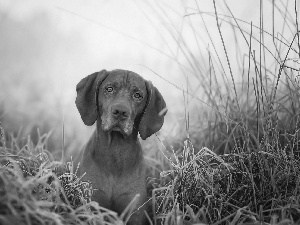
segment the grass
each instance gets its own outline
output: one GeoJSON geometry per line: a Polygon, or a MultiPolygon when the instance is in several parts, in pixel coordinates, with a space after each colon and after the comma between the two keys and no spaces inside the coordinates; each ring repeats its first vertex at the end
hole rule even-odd
{"type": "MultiPolygon", "coordinates": [[[[155,221],[163,221],[167,224],[201,223],[218,224],[258,224],[264,222],[270,224],[298,224],[300,215],[299,206],[299,97],[299,36],[297,2],[272,2],[267,6],[272,9],[273,26],[269,30],[264,27],[264,3],[260,0],[260,10],[259,27],[235,17],[225,1],[226,14],[220,14],[214,0],[214,13],[202,12],[195,1],[196,8],[186,12],[185,21],[196,40],[185,39],[183,33],[170,24],[170,20],[158,2],[154,5],[149,5],[162,21],[174,42],[178,51],[174,60],[187,78],[187,89],[183,90],[186,100],[186,108],[194,101],[197,106],[204,103],[205,107],[193,107],[190,113],[185,108],[185,124],[187,132],[182,132],[171,142],[175,147],[169,151],[170,165],[167,173],[163,173],[162,182],[152,195],[155,205],[155,221]],[[218,48],[205,21],[205,16],[214,18],[222,49],[218,48]],[[207,55],[204,57],[200,47],[197,55],[188,44],[200,43],[204,40],[210,40],[209,44],[212,48],[207,47],[207,55]],[[226,29],[231,29],[233,38],[236,42],[235,46],[228,46],[222,32],[226,29]],[[200,19],[207,32],[206,38],[200,35],[199,24],[195,17],[200,19]],[[282,24],[281,30],[276,33],[275,26],[275,16],[282,24]],[[200,116],[191,122],[189,115],[198,110],[200,116]],[[236,60],[231,59],[228,49],[236,49],[236,60]],[[292,5],[293,11],[288,10],[288,4],[292,5]],[[199,82],[198,86],[193,85],[195,80],[199,82]],[[241,77],[234,76],[237,72],[241,77]],[[180,139],[183,144],[177,144],[180,139]],[[208,61],[207,67],[204,59],[208,61]],[[233,68],[238,68],[236,72],[233,68]]],[[[169,39],[163,37],[172,54],[172,48],[169,39]]]]}
{"type": "MultiPolygon", "coordinates": [[[[173,27],[165,27],[176,46],[179,57],[172,57],[187,78],[187,89],[183,90],[185,105],[185,113],[181,131],[162,149],[154,151],[152,145],[145,147],[146,160],[149,167],[149,189],[152,205],[149,215],[152,224],[279,224],[300,224],[300,219],[300,178],[299,117],[300,109],[299,74],[300,50],[297,3],[293,2],[292,12],[287,6],[292,2],[273,1],[268,5],[272,10],[273,25],[280,20],[283,24],[280,31],[276,31],[274,26],[268,29],[264,26],[264,2],[260,1],[259,27],[250,22],[242,21],[235,17],[225,2],[226,14],[218,13],[219,7],[214,0],[214,13],[202,12],[196,1],[195,8],[186,14],[185,19],[199,48],[198,54],[192,51],[188,41],[173,27]],[[197,29],[197,25],[194,16],[202,22],[211,47],[207,47],[207,55],[200,51],[200,43],[204,41],[197,29]],[[214,18],[222,49],[216,47],[205,20],[206,16],[214,18]],[[227,45],[222,33],[225,28],[231,29],[235,43],[236,58],[234,61],[229,53],[232,46],[227,45]],[[241,78],[234,77],[235,72],[241,74],[241,78]],[[206,59],[206,63],[200,64],[201,59],[206,59]],[[205,104],[199,108],[199,102],[205,104]],[[192,118],[191,114],[198,115],[192,118]]],[[[47,151],[47,135],[40,135],[36,145],[28,138],[26,143],[20,146],[20,141],[14,137],[6,138],[1,127],[0,184],[0,224],[122,224],[131,212],[130,205],[120,217],[115,213],[101,207],[90,199],[93,189],[82,177],[78,178],[71,162],[63,163],[54,159],[51,153],[47,151]]],[[[159,3],[155,2],[151,7],[156,15],[164,22],[169,20],[159,3]]]]}
{"type": "Polygon", "coordinates": [[[106,221],[109,221],[104,224],[120,224],[122,218],[118,217],[116,213],[101,207],[96,203],[91,201],[93,190],[91,184],[82,180],[82,177],[77,177],[76,174],[77,169],[73,168],[73,163],[69,162],[64,164],[53,159],[52,154],[45,149],[42,141],[34,147],[29,138],[27,144],[19,150],[18,145],[15,141],[10,149],[5,146],[6,142],[3,135],[3,130],[1,127],[2,135],[2,142],[0,162],[0,224],[46,224],[102,224],[106,221]]]}

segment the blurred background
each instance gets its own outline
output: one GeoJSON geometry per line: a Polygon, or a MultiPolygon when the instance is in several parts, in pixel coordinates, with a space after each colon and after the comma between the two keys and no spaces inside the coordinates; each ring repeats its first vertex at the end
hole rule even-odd
{"type": "MultiPolygon", "coordinates": [[[[237,90],[247,62],[242,61],[243,55],[249,52],[247,43],[238,29],[244,29],[250,34],[259,39],[259,30],[262,8],[264,20],[263,29],[273,35],[279,32],[287,40],[291,40],[296,31],[282,25],[282,11],[294,12],[294,1],[277,1],[277,6],[271,5],[273,1],[241,0],[216,1],[216,9],[212,0],[181,1],[177,0],[132,0],[128,1],[106,0],[43,0],[0,0],[0,120],[5,131],[25,138],[30,134],[33,141],[39,140],[38,134],[51,132],[48,145],[49,150],[58,150],[62,148],[62,128],[64,124],[65,140],[65,149],[76,152],[88,138],[94,128],[85,126],[81,120],[75,105],[76,85],[82,78],[96,71],[118,69],[127,69],[138,73],[155,85],[165,98],[168,108],[165,124],[160,133],[162,137],[171,137],[184,132],[188,110],[190,124],[196,123],[211,107],[208,101],[210,93],[204,93],[203,86],[214,88],[222,88],[222,84],[231,85],[234,78],[237,90]],[[216,21],[215,9],[219,16],[218,21],[230,63],[229,68],[216,21]],[[210,62],[216,63],[215,79],[211,80],[210,62]],[[238,28],[233,17],[238,18],[240,28],[238,28]],[[230,76],[230,70],[234,76],[230,76]]],[[[265,65],[274,66],[272,57],[265,57],[265,65]]],[[[259,45],[254,40],[251,47],[259,52],[259,45]]],[[[270,36],[270,42],[266,41],[265,46],[273,44],[270,36]]]]}

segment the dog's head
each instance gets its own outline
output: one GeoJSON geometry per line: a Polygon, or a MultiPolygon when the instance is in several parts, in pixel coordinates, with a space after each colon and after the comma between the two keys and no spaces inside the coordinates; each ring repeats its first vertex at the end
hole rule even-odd
{"type": "Polygon", "coordinates": [[[101,124],[102,130],[109,132],[114,131],[121,132],[126,137],[132,134],[133,129],[137,129],[139,132],[142,139],[145,139],[159,130],[163,124],[165,115],[167,111],[165,102],[159,91],[154,87],[150,81],[147,81],[137,74],[133,72],[124,70],[116,70],[109,72],[103,69],[102,71],[94,73],[86,77],[79,82],[76,87],[77,94],[76,105],[83,121],[86,125],[90,126],[94,124],[97,118],[101,118],[101,124]]]}

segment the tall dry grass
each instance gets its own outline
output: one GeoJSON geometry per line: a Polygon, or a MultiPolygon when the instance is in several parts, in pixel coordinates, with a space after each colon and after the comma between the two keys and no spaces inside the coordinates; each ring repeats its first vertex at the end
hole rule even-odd
{"type": "MultiPolygon", "coordinates": [[[[169,224],[201,223],[218,224],[256,224],[263,222],[274,224],[299,224],[300,213],[299,208],[299,134],[299,60],[300,52],[297,1],[290,2],[286,1],[259,2],[260,16],[258,25],[236,18],[225,1],[225,14],[220,13],[215,1],[213,1],[214,12],[202,12],[196,1],[195,8],[189,9],[185,16],[186,22],[194,36],[194,44],[203,42],[196,23],[192,22],[191,17],[200,18],[205,28],[209,42],[205,56],[200,47],[197,55],[188,43],[192,40],[185,39],[183,34],[170,25],[166,28],[175,43],[182,58],[174,57],[174,61],[179,63],[183,74],[187,74],[187,88],[183,90],[186,108],[191,105],[192,110],[186,110],[183,129],[175,139],[170,141],[174,146],[161,148],[165,156],[159,165],[166,165],[165,161],[169,161],[169,167],[165,169],[160,180],[154,182],[156,187],[152,192],[153,204],[154,224],[160,223],[169,224]],[[221,45],[217,45],[206,23],[206,17],[215,17],[215,25],[221,45]],[[265,6],[272,10],[272,27],[265,27],[265,6]],[[231,29],[235,45],[228,45],[223,35],[225,29],[231,29]],[[277,32],[275,23],[281,23],[282,27],[277,32]],[[231,58],[233,47],[235,51],[235,58],[231,58]],[[196,115],[198,109],[198,115],[191,120],[192,114],[196,115]],[[202,60],[208,61],[208,67],[202,60]],[[196,107],[202,104],[206,107],[196,107]]],[[[157,6],[149,5],[158,16],[167,24],[168,17],[157,1],[157,6]]]]}

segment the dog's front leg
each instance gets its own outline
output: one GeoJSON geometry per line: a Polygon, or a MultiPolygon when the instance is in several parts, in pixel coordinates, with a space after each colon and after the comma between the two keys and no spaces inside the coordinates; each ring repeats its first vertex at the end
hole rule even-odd
{"type": "Polygon", "coordinates": [[[103,190],[94,190],[93,197],[92,195],[92,200],[98,202],[100,206],[104,207],[105,208],[110,209],[111,207],[111,200],[103,190]]]}
{"type": "MultiPolygon", "coordinates": [[[[128,222],[126,223],[129,225],[143,225],[147,224],[147,220],[145,214],[145,212],[147,208],[146,194],[146,190],[141,190],[141,191],[138,198],[136,203],[134,207],[133,213],[130,217],[128,222]]],[[[123,214],[122,213],[128,205],[136,196],[136,194],[132,193],[125,193],[127,194],[123,194],[116,199],[113,203],[113,209],[118,212],[119,215],[123,214]]]]}

